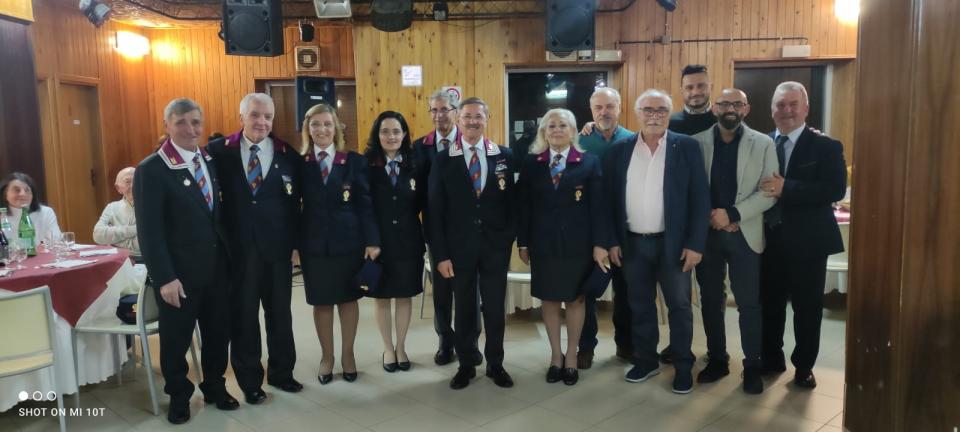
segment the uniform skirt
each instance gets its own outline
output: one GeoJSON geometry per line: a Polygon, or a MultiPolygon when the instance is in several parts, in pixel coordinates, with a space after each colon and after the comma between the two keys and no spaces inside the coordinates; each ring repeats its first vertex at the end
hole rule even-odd
{"type": "Polygon", "coordinates": [[[587,255],[571,258],[548,256],[535,256],[530,257],[531,277],[531,295],[541,300],[564,302],[574,301],[582,293],[582,285],[589,276],[593,266],[592,256],[587,255]]]}
{"type": "Polygon", "coordinates": [[[422,283],[424,263],[423,258],[413,258],[415,259],[391,260],[383,260],[382,265],[383,271],[377,289],[366,294],[368,297],[384,299],[397,298],[409,298],[417,295],[424,291],[422,283]]]}
{"type": "Polygon", "coordinates": [[[333,305],[355,301],[364,296],[356,277],[363,263],[363,253],[359,251],[355,254],[329,256],[306,253],[301,256],[301,264],[304,280],[304,289],[307,303],[314,306],[327,305],[333,305]]]}

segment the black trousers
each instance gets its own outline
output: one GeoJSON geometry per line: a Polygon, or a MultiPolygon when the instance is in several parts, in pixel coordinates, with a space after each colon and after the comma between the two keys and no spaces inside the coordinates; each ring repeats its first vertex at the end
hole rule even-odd
{"type": "Polygon", "coordinates": [[[790,359],[797,370],[813,370],[819,350],[827,256],[800,257],[783,247],[781,227],[766,229],[767,244],[761,260],[761,290],[760,294],[763,314],[762,356],[764,363],[779,365],[785,364],[783,349],[783,337],[785,329],[786,306],[788,299],[792,305],[796,345],[790,359]]]}
{"type": "Polygon", "coordinates": [[[195,326],[198,321],[203,343],[201,348],[203,380],[199,387],[205,394],[217,397],[226,389],[224,375],[227,367],[230,326],[229,288],[226,256],[222,256],[217,261],[213,282],[204,286],[184,286],[187,298],[180,298],[181,308],[176,308],[166,303],[160,296],[160,286],[155,286],[159,317],[160,355],[161,371],[165,381],[164,391],[173,398],[187,399],[193,394],[195,387],[187,377],[189,367],[185,358],[193,337],[195,326]]]}
{"type": "MultiPolygon", "coordinates": [[[[436,269],[437,261],[431,252],[431,276],[433,292],[434,326],[439,338],[439,350],[454,350],[456,338],[453,323],[454,287],[451,279],[443,278],[436,269]]],[[[474,351],[478,351],[477,342],[481,328],[479,308],[479,302],[477,302],[476,325],[470,332],[473,336],[474,351]]]]}
{"type": "Polygon", "coordinates": [[[461,368],[474,368],[474,354],[476,350],[478,322],[478,290],[483,304],[482,315],[486,336],[484,351],[488,369],[501,367],[504,358],[503,345],[505,326],[505,305],[506,280],[510,257],[510,250],[495,250],[491,247],[483,245],[478,255],[452,257],[454,276],[451,280],[456,298],[455,308],[455,346],[461,368]]]}
{"type": "Polygon", "coordinates": [[[725,322],[724,317],[726,306],[725,276],[729,265],[731,285],[738,307],[741,342],[745,358],[743,362],[745,368],[760,367],[762,320],[759,296],[760,262],[760,255],[752,250],[741,232],[730,233],[711,229],[708,235],[706,249],[701,262],[696,269],[696,277],[700,287],[701,309],[710,359],[726,362],[730,359],[726,349],[725,322]]]}
{"type": "Polygon", "coordinates": [[[666,257],[663,237],[645,237],[628,233],[628,247],[624,248],[623,269],[628,288],[628,295],[632,316],[633,360],[636,366],[655,368],[660,363],[657,348],[659,337],[656,303],[656,291],[658,282],[667,305],[670,336],[670,347],[675,368],[682,371],[691,371],[695,357],[691,350],[692,336],[691,286],[692,282],[690,273],[684,273],[679,257],[666,257]]]}
{"type": "MultiPolygon", "coordinates": [[[[617,346],[632,351],[631,322],[631,314],[629,301],[627,297],[628,288],[621,268],[613,265],[611,269],[614,308],[612,319],[614,327],[614,339],[617,346]]],[[[594,350],[598,343],[598,324],[596,300],[588,295],[585,300],[585,319],[579,346],[579,350],[594,350]]]]}
{"type": "Polygon", "coordinates": [[[268,382],[281,382],[291,379],[296,357],[296,353],[292,325],[291,303],[292,265],[290,260],[274,262],[266,261],[256,249],[252,247],[244,250],[238,261],[242,264],[233,270],[234,291],[231,299],[232,319],[231,363],[240,388],[249,392],[261,388],[264,376],[264,369],[261,362],[262,348],[259,319],[261,303],[263,307],[268,353],[268,382]]]}

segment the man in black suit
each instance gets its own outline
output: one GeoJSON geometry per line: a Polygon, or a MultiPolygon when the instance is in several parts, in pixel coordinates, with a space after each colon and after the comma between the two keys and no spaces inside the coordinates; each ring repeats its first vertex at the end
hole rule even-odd
{"type": "Polygon", "coordinates": [[[228,137],[219,138],[209,143],[206,148],[217,164],[220,183],[223,193],[223,217],[236,267],[231,273],[233,285],[232,312],[231,363],[239,385],[248,404],[260,404],[267,398],[262,388],[264,369],[261,363],[260,307],[263,303],[268,352],[267,383],[286,392],[299,392],[303,386],[295,380],[292,373],[296,358],[290,306],[291,302],[292,268],[291,257],[296,230],[299,204],[298,178],[299,154],[286,143],[271,134],[275,108],[272,99],[264,93],[252,93],[245,96],[240,103],[241,130],[228,137]]]}
{"type": "Polygon", "coordinates": [[[784,354],[782,349],[787,299],[791,301],[794,313],[794,329],[796,346],[790,359],[796,368],[794,383],[801,388],[815,388],[816,382],[812,369],[818,356],[827,256],[844,251],[839,228],[833,213],[833,203],[842,199],[846,189],[846,171],[842,143],[807,129],[805,121],[809,111],[809,100],[803,84],[785,81],[776,88],[771,105],[772,115],[777,128],[770,136],[774,139],[779,165],[778,173],[761,181],[760,188],[779,200],[764,216],[767,245],[762,255],[761,270],[761,300],[763,315],[762,361],[764,373],[779,373],[786,370],[784,354]]]}
{"type": "Polygon", "coordinates": [[[615,143],[604,157],[607,195],[610,199],[613,235],[610,259],[615,265],[622,266],[627,283],[629,301],[632,313],[633,367],[625,376],[627,382],[641,382],[659,373],[659,356],[656,350],[659,334],[655,301],[658,281],[669,311],[670,347],[676,373],[673,383],[673,392],[684,394],[693,390],[692,370],[694,359],[692,352],[691,270],[700,262],[705,247],[710,215],[709,190],[700,146],[695,140],[687,136],[667,131],[668,116],[673,103],[664,91],[649,89],[639,96],[635,104],[635,111],[641,127],[640,132],[615,143]]]}
{"type": "MultiPolygon", "coordinates": [[[[413,142],[414,159],[428,174],[437,155],[448,150],[451,144],[459,140],[460,132],[456,126],[457,104],[451,93],[439,89],[428,98],[428,108],[435,130],[413,142]]],[[[436,365],[447,365],[455,359],[455,332],[453,328],[453,307],[454,291],[451,282],[438,274],[436,267],[437,260],[430,247],[431,276],[433,295],[434,317],[434,326],[439,338],[439,346],[434,358],[436,365]]],[[[474,337],[474,360],[478,366],[483,360],[476,343],[481,328],[479,311],[476,315],[476,327],[470,330],[474,337]]],[[[429,214],[424,212],[424,234],[429,246],[430,241],[429,214]]]]}
{"type": "Polygon", "coordinates": [[[431,246],[437,270],[443,278],[451,279],[457,300],[455,317],[456,349],[460,364],[458,372],[450,383],[452,389],[463,389],[475,375],[475,359],[471,358],[474,350],[478,287],[484,304],[482,312],[486,335],[485,355],[488,363],[486,373],[499,387],[512,387],[513,381],[503,367],[503,341],[505,321],[504,303],[506,290],[506,279],[513,241],[515,237],[514,196],[514,163],[511,151],[483,137],[489,115],[486,103],[478,98],[468,98],[462,102],[458,120],[462,136],[443,153],[437,155],[429,177],[428,207],[430,216],[431,246]]]}
{"type": "Polygon", "coordinates": [[[198,320],[203,341],[202,356],[203,382],[199,384],[206,402],[215,404],[220,410],[234,410],[239,402],[226,392],[224,376],[227,365],[229,334],[228,252],[226,236],[222,227],[220,189],[214,160],[198,145],[203,138],[203,114],[196,102],[188,99],[174,99],[164,109],[164,125],[168,137],[159,150],[142,161],[135,172],[134,187],[137,198],[136,218],[142,254],[157,291],[160,327],[160,356],[161,370],[166,383],[164,390],[171,397],[168,419],[172,424],[182,424],[190,419],[189,402],[195,386],[187,379],[188,365],[185,358],[198,320]]]}

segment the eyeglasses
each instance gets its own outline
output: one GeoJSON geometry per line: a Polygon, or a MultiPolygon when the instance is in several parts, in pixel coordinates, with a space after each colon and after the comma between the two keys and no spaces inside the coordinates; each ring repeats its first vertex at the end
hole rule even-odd
{"type": "Polygon", "coordinates": [[[744,108],[747,104],[739,101],[735,102],[728,102],[724,101],[722,102],[716,102],[716,105],[722,110],[726,110],[732,107],[733,108],[738,111],[744,108]]]}
{"type": "Polygon", "coordinates": [[[648,107],[646,108],[642,108],[641,111],[645,116],[650,117],[664,117],[670,113],[669,109],[663,108],[652,108],[648,107]]]}
{"type": "Polygon", "coordinates": [[[436,109],[438,108],[433,108],[429,110],[430,115],[435,115],[439,114],[441,115],[445,115],[452,111],[456,111],[452,107],[451,109],[445,108],[436,109]]]}

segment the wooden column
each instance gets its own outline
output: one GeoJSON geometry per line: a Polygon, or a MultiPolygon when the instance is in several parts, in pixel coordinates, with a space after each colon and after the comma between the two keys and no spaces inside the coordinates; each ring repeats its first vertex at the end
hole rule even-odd
{"type": "Polygon", "coordinates": [[[0,59],[4,59],[0,70],[0,176],[5,176],[13,171],[19,171],[29,174],[37,183],[37,197],[44,197],[45,181],[35,69],[30,27],[26,22],[0,15],[0,59]]]}
{"type": "Polygon", "coordinates": [[[857,105],[851,253],[844,426],[853,431],[956,431],[960,424],[960,71],[960,3],[955,0],[862,0],[859,32],[857,105]]]}

